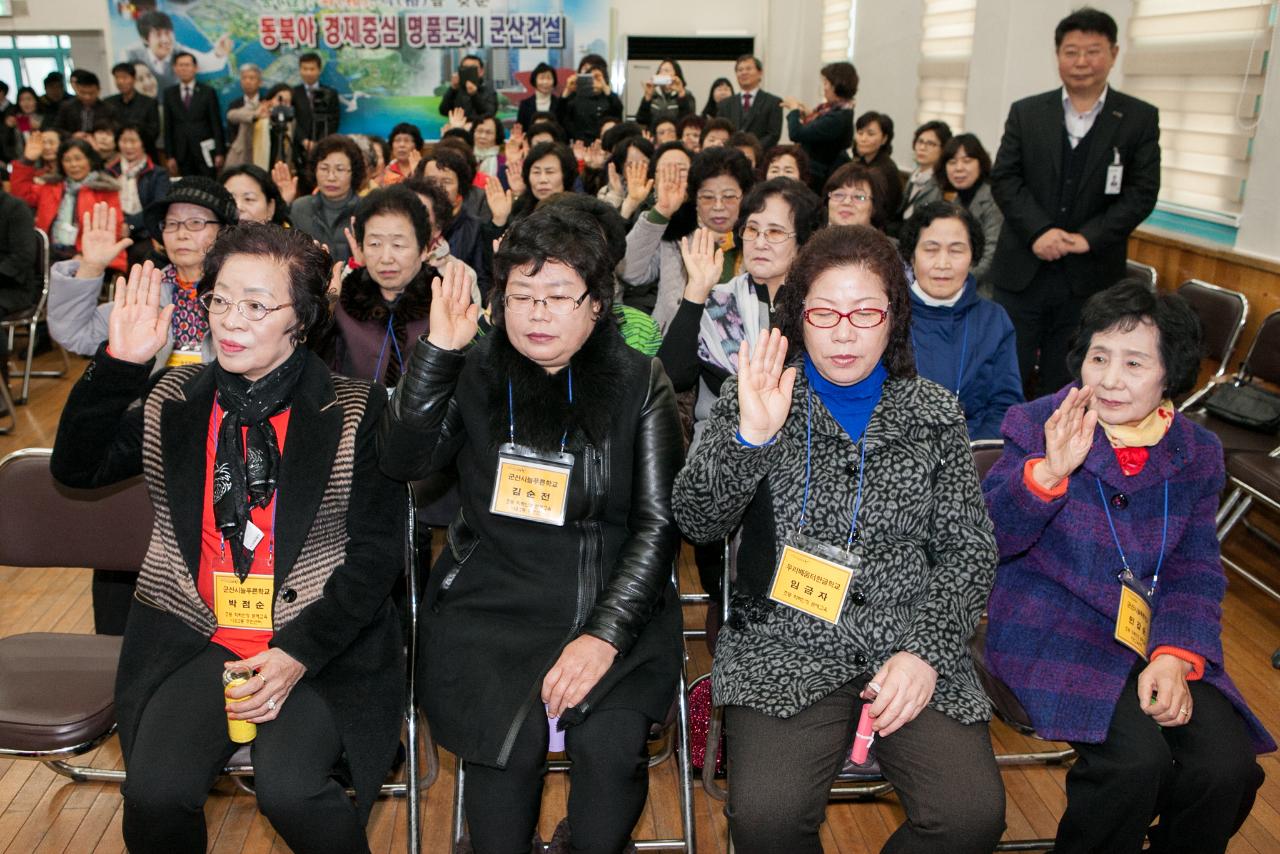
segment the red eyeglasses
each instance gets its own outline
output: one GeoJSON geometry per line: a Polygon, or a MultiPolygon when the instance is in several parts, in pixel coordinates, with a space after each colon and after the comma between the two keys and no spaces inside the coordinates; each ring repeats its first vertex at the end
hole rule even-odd
{"type": "Polygon", "coordinates": [[[805,321],[816,328],[827,329],[834,328],[844,319],[848,319],[851,325],[856,328],[865,329],[875,328],[884,323],[888,314],[887,310],[868,307],[860,308],[847,312],[841,312],[831,308],[818,307],[805,310],[803,316],[805,321]]]}

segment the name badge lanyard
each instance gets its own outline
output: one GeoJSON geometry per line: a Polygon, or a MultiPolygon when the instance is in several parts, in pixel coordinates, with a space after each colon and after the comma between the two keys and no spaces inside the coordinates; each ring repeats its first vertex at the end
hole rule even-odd
{"type": "MultiPolygon", "coordinates": [[[[277,503],[273,495],[271,506],[272,519],[271,524],[271,535],[268,540],[268,567],[274,567],[274,534],[276,523],[277,503]]],[[[215,461],[220,443],[220,428],[225,415],[215,418],[215,461]]],[[[219,561],[225,566],[226,562],[226,541],[221,529],[219,529],[220,549],[219,561]]],[[[252,552],[256,550],[256,544],[248,550],[252,552]]],[[[252,521],[250,517],[247,521],[248,525],[252,526],[252,521]]]]}
{"type": "MultiPolygon", "coordinates": [[[[967,344],[969,328],[969,314],[966,312],[962,327],[962,337],[958,368],[955,383],[954,394],[959,398],[964,371],[966,363],[967,353],[967,344]]],[[[912,331],[912,340],[913,346],[917,351],[920,349],[916,340],[914,329],[912,331]]]]}
{"type": "Polygon", "coordinates": [[[403,358],[393,328],[394,311],[389,314],[383,341],[374,368],[373,380],[377,382],[382,375],[383,369],[383,358],[386,353],[388,339],[392,342],[394,353],[400,368],[401,376],[405,373],[403,358]]]}
{"type": "MultiPolygon", "coordinates": [[[[509,440],[511,445],[515,447],[515,427],[513,385],[509,379],[508,386],[509,420],[509,440]]],[[[567,370],[568,394],[568,404],[573,405],[573,389],[572,370],[570,366],[567,370]]],[[[568,432],[567,426],[560,441],[560,451],[561,455],[565,454],[568,432]]]]}
{"type": "MultiPolygon", "coordinates": [[[[1095,477],[1099,494],[1122,565],[1120,576],[1122,583],[1132,579],[1136,582],[1119,539],[1116,527],[1100,479],[1095,477]]],[[[1167,478],[1164,483],[1162,536],[1160,551],[1155,570],[1150,586],[1145,592],[1148,599],[1153,599],[1166,548],[1169,514],[1169,483],[1167,478]]]]}
{"type": "MultiPolygon", "coordinates": [[[[806,390],[806,441],[805,484],[802,501],[802,508],[797,532],[802,531],[807,522],[807,504],[810,492],[811,478],[812,434],[812,390],[806,390]]],[[[858,479],[849,530],[844,550],[846,554],[851,550],[856,534],[856,527],[862,498],[865,467],[866,443],[865,431],[860,439],[860,451],[858,479]]]]}

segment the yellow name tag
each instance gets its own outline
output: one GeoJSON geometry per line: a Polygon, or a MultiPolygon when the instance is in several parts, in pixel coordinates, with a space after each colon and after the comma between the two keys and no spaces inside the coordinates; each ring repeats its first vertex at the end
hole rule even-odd
{"type": "Polygon", "coordinates": [[[775,575],[769,598],[779,603],[796,609],[833,625],[837,623],[852,581],[853,569],[785,544],[775,575]]]}
{"type": "Polygon", "coordinates": [[[1121,584],[1121,595],[1115,627],[1115,639],[1122,644],[1146,659],[1149,638],[1151,614],[1151,606],[1143,596],[1126,585],[1121,584]]]}
{"type": "Polygon", "coordinates": [[[563,526],[565,518],[571,468],[547,462],[500,456],[490,511],[494,513],[546,524],[563,526]]]}
{"type": "Polygon", "coordinates": [[[274,581],[273,576],[250,574],[242,584],[234,573],[215,572],[213,578],[215,614],[221,628],[273,631],[272,610],[274,581]]]}
{"type": "Polygon", "coordinates": [[[176,367],[195,364],[201,364],[203,360],[202,355],[199,351],[175,350],[170,353],[166,363],[166,367],[176,367]]]}

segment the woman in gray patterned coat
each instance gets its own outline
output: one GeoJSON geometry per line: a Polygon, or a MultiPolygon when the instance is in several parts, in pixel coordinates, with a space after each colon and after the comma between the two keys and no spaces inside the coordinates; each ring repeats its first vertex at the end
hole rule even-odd
{"type": "Polygon", "coordinates": [[[916,375],[910,341],[908,284],[891,242],[868,227],[832,227],[811,238],[793,264],[778,312],[780,326],[740,355],[739,375],[726,381],[700,446],[676,481],[673,506],[680,526],[693,541],[711,541],[743,528],[730,619],[718,640],[713,678],[715,700],[724,706],[731,746],[729,822],[738,852],[821,852],[819,834],[830,785],[848,754],[856,723],[866,705],[881,768],[898,793],[907,817],[883,851],[990,852],[1003,830],[1003,789],[988,736],[989,706],[965,649],[992,583],[996,560],[994,539],[969,449],[964,418],[951,394],[916,375]]]}

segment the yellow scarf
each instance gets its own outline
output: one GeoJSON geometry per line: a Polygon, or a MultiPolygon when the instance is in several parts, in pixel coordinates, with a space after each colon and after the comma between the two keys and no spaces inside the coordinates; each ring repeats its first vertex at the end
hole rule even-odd
{"type": "Polygon", "coordinates": [[[1111,425],[1099,422],[1113,448],[1151,447],[1157,444],[1166,434],[1174,418],[1175,408],[1171,400],[1166,398],[1138,424],[1133,426],[1121,425],[1111,425]]]}

